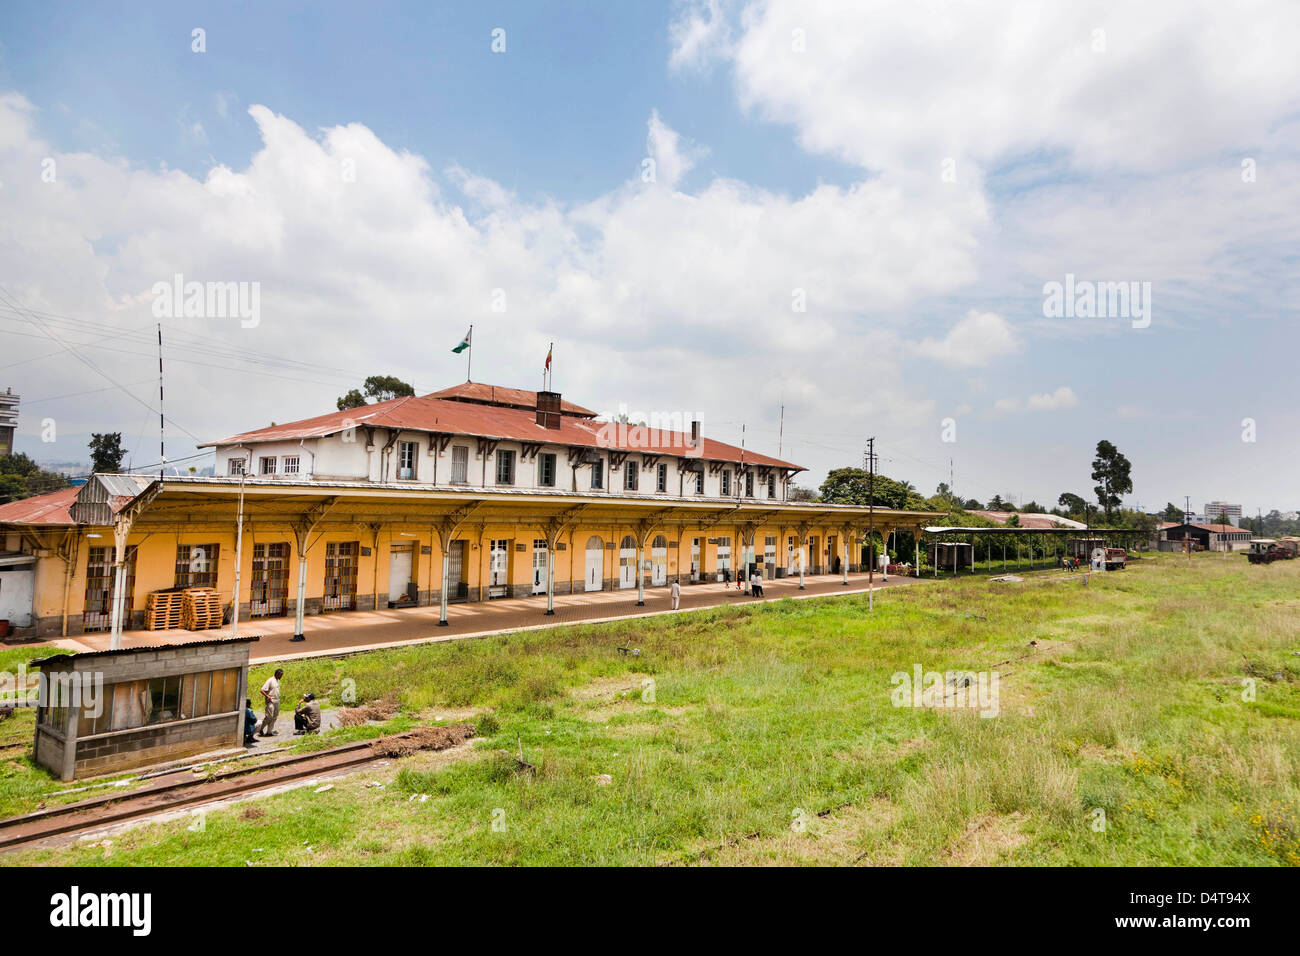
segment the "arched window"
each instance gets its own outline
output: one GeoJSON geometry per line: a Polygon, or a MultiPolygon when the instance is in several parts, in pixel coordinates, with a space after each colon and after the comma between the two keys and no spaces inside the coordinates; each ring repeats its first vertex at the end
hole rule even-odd
{"type": "Polygon", "coordinates": [[[625,535],[622,540],[620,547],[625,550],[635,550],[636,546],[634,538],[630,535],[625,535]]]}
{"type": "Polygon", "coordinates": [[[586,551],[599,551],[603,550],[603,540],[598,536],[592,535],[588,540],[586,546],[586,551]]]}
{"type": "Polygon", "coordinates": [[[657,549],[665,549],[667,546],[667,540],[663,535],[659,535],[654,538],[652,545],[652,548],[657,549]]]}

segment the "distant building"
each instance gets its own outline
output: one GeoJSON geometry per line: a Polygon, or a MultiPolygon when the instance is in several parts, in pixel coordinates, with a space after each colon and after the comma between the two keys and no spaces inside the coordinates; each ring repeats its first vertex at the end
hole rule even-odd
{"type": "Polygon", "coordinates": [[[14,439],[18,423],[19,396],[12,393],[12,388],[6,388],[4,393],[0,395],[0,456],[6,456],[13,453],[14,439]]]}
{"type": "Polygon", "coordinates": [[[1162,530],[1161,536],[1162,540],[1161,550],[1179,551],[1184,549],[1184,542],[1190,538],[1194,550],[1226,551],[1245,550],[1249,548],[1251,532],[1231,525],[1190,523],[1170,526],[1162,530]]]}
{"type": "Polygon", "coordinates": [[[1242,519],[1242,506],[1238,504],[1232,504],[1225,501],[1214,501],[1204,504],[1204,520],[1208,522],[1219,522],[1220,518],[1226,514],[1231,524],[1239,527],[1242,519]]]}
{"type": "Polygon", "coordinates": [[[1087,525],[1078,521],[1046,513],[1013,512],[980,510],[972,510],[971,514],[984,518],[998,525],[1006,525],[1012,514],[1017,514],[1020,527],[1032,530],[1067,529],[1084,529],[1087,525]]]}

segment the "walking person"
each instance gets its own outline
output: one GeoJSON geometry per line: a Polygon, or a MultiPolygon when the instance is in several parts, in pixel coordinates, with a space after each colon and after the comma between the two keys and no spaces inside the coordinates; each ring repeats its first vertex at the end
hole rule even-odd
{"type": "Polygon", "coordinates": [[[264,737],[278,734],[274,729],[280,708],[280,681],[284,673],[283,669],[276,669],[272,677],[268,678],[260,690],[265,702],[265,711],[259,734],[264,737]]]}
{"type": "Polygon", "coordinates": [[[761,598],[764,596],[762,578],[756,570],[751,577],[751,591],[754,596],[761,598]]]}
{"type": "Polygon", "coordinates": [[[675,578],[670,587],[670,595],[671,609],[675,611],[679,609],[680,605],[681,591],[679,583],[675,578]]]}

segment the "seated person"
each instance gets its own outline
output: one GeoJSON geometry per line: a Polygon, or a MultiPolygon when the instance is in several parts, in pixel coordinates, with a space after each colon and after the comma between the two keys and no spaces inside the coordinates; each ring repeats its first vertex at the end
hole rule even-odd
{"type": "Polygon", "coordinates": [[[255,743],[254,734],[258,723],[258,719],[254,713],[250,699],[246,699],[246,708],[244,714],[244,746],[253,746],[255,743]]]}
{"type": "Polygon", "coordinates": [[[295,709],[294,716],[295,734],[310,734],[319,732],[321,724],[321,714],[320,707],[313,694],[309,692],[302,697],[295,709]]]}

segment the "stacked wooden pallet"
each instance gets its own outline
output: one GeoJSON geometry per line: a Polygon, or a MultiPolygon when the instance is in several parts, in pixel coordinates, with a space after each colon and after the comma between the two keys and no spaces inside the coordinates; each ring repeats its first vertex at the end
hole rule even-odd
{"type": "Polygon", "coordinates": [[[183,628],[190,630],[203,630],[221,627],[223,614],[220,597],[215,590],[208,588],[190,588],[183,592],[182,614],[181,618],[183,628]]]}
{"type": "Polygon", "coordinates": [[[146,613],[146,625],[149,630],[179,629],[182,624],[183,593],[177,590],[154,591],[147,596],[146,613]]]}

